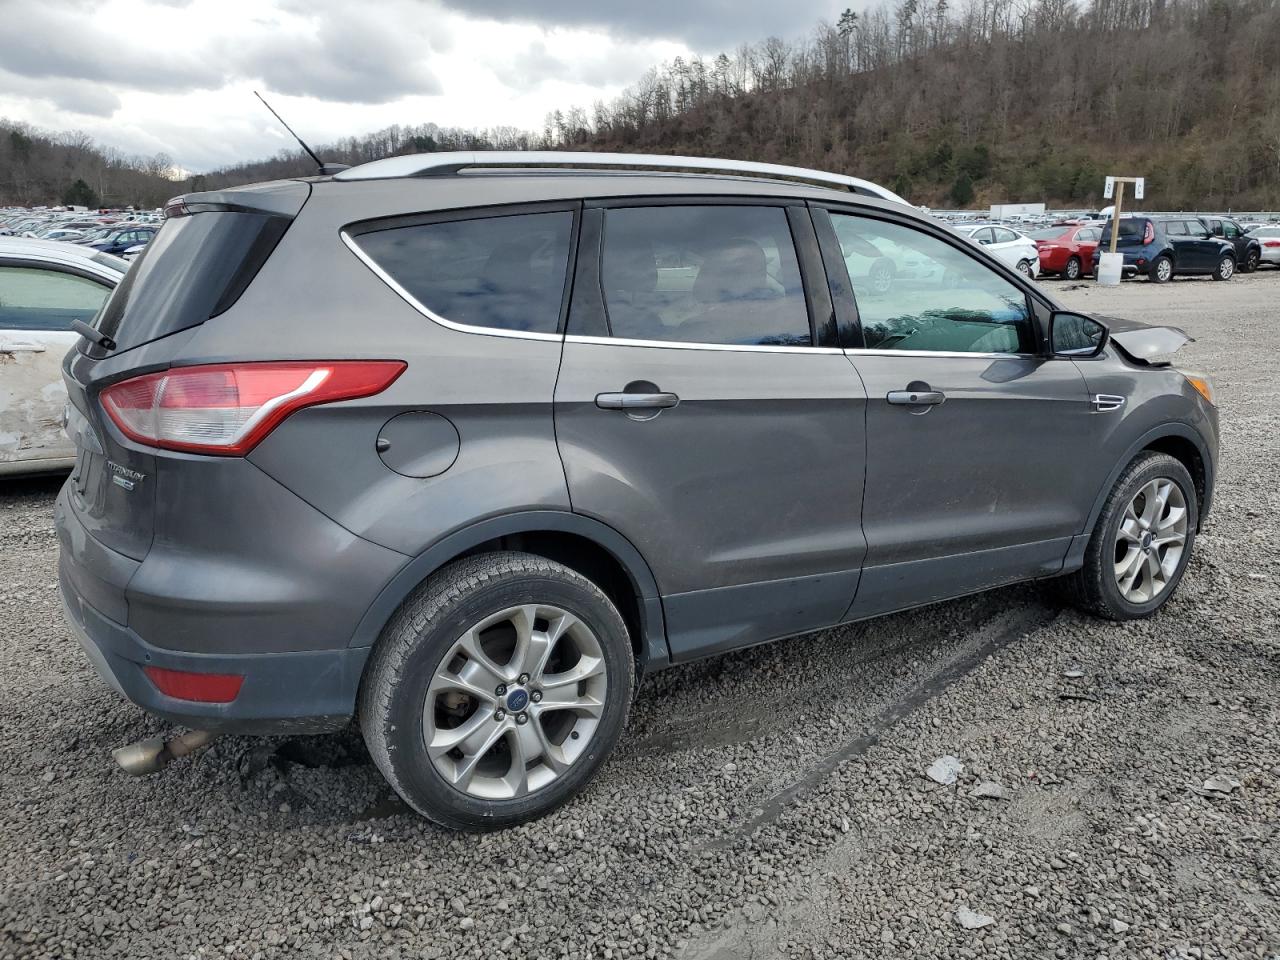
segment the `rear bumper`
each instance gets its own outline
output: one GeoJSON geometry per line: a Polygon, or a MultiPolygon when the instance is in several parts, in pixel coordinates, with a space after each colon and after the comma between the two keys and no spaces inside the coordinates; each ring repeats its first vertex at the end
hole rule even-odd
{"type": "Polygon", "coordinates": [[[169,651],[149,644],[132,631],[99,613],[75,592],[65,572],[66,558],[60,563],[60,582],[65,619],[97,672],[112,688],[151,714],[191,728],[240,733],[321,732],[346,725],[352,714],[363,668],[371,648],[259,654],[203,654],[169,651]],[[245,680],[235,701],[223,704],[191,702],[172,698],[160,692],[143,672],[146,665],[186,671],[243,675],[245,680]]]}

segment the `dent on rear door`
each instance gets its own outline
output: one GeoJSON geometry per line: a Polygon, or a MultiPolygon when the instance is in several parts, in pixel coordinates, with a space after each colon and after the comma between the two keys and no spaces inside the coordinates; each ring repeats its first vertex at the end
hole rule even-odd
{"type": "Polygon", "coordinates": [[[75,334],[60,332],[13,331],[0,331],[0,463],[73,457],[74,449],[63,429],[63,417],[67,396],[60,369],[61,359],[77,338],[75,334]]]}

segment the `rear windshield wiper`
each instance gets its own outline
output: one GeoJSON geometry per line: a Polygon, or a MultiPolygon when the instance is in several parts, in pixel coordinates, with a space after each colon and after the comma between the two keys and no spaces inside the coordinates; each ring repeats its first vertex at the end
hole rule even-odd
{"type": "Polygon", "coordinates": [[[93,344],[98,346],[107,351],[115,351],[117,344],[113,339],[90,325],[78,319],[72,319],[71,324],[72,329],[93,344]]]}

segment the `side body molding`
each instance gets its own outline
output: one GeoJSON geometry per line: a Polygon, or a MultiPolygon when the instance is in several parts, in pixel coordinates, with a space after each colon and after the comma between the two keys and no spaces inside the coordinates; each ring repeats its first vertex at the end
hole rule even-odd
{"type": "Polygon", "coordinates": [[[577,535],[592,541],[616,559],[625,571],[637,598],[643,635],[641,644],[640,671],[646,672],[666,666],[669,660],[664,617],[656,581],[648,565],[634,545],[610,526],[588,517],[560,510],[538,510],[503,515],[482,521],[449,534],[409,561],[381,591],[359,622],[350,642],[350,647],[367,647],[373,644],[392,615],[406,598],[426,577],[458,555],[486,541],[513,534],[550,531],[577,535]]]}

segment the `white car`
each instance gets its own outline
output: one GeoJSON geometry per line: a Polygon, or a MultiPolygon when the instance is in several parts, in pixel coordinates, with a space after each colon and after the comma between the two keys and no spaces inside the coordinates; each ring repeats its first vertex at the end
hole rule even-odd
{"type": "Polygon", "coordinates": [[[0,475],[68,469],[74,465],[75,448],[63,429],[67,396],[61,370],[62,359],[80,338],[71,327],[72,320],[91,321],[129,267],[119,258],[85,247],[61,242],[5,237],[0,239],[0,388],[0,475]]]}
{"type": "Polygon", "coordinates": [[[1262,225],[1248,232],[1247,236],[1258,239],[1261,246],[1261,254],[1260,263],[1269,264],[1280,267],[1280,225],[1262,225]]]}
{"type": "Polygon", "coordinates": [[[958,232],[979,244],[1012,267],[1032,279],[1039,276],[1039,255],[1035,242],[1025,234],[1002,225],[966,225],[952,227],[958,232]]]}

